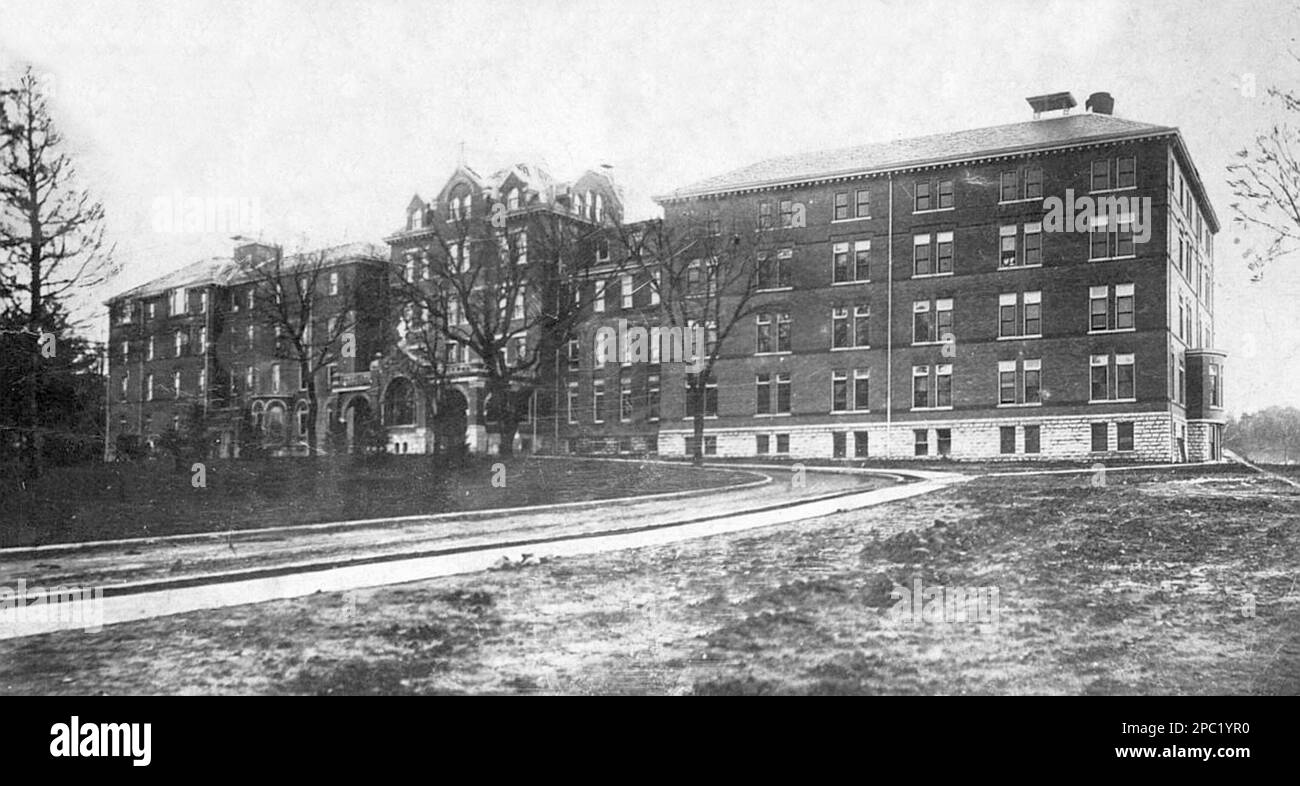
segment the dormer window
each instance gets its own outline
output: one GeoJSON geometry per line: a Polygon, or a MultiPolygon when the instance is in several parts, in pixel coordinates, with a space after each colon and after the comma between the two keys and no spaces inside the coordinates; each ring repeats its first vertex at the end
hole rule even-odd
{"type": "Polygon", "coordinates": [[[508,192],[507,199],[507,209],[511,211],[519,210],[520,206],[520,192],[518,188],[513,188],[508,192]]]}
{"type": "Polygon", "coordinates": [[[594,204],[593,193],[588,189],[584,203],[586,212],[585,214],[588,219],[593,218],[593,212],[594,204]]]}
{"type": "Polygon", "coordinates": [[[408,217],[408,230],[415,230],[423,228],[424,223],[423,210],[420,206],[411,211],[408,217]]]}
{"type": "Polygon", "coordinates": [[[454,191],[449,204],[450,217],[454,220],[468,219],[471,215],[472,204],[471,201],[471,196],[467,187],[462,185],[454,191]]]}

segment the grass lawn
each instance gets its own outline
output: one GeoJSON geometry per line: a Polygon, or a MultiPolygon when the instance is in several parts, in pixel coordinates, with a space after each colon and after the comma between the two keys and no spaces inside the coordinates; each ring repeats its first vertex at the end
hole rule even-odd
{"type": "Polygon", "coordinates": [[[844,694],[1192,694],[1300,692],[1300,496],[1291,488],[1236,469],[1113,472],[1100,487],[1088,476],[980,479],[923,497],[814,520],[660,547],[546,562],[534,567],[233,608],[113,626],[97,634],[75,632],[0,643],[0,691],[19,693],[497,693],[844,694]],[[926,587],[995,587],[1000,591],[997,623],[927,622],[909,626],[890,619],[891,589],[920,578],[926,587]]]}
{"type": "Polygon", "coordinates": [[[499,457],[472,457],[455,465],[427,456],[387,456],[377,460],[323,459],[278,459],[207,462],[205,488],[194,488],[190,471],[175,472],[164,462],[96,464],[54,469],[27,487],[14,477],[0,477],[0,547],[148,536],[508,507],[651,494],[726,485],[754,479],[749,474],[656,464],[517,458],[506,461],[504,477],[493,472],[499,457]]]}

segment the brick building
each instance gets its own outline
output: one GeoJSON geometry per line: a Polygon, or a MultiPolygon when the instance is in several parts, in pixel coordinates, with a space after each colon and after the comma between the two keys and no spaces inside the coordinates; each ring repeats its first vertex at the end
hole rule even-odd
{"type": "MultiPolygon", "coordinates": [[[[668,223],[758,215],[759,230],[741,239],[789,270],[763,297],[765,307],[725,345],[716,372],[717,405],[706,432],[705,452],[733,456],[907,457],[1204,460],[1220,457],[1224,354],[1214,347],[1213,236],[1220,227],[1178,129],[1115,118],[1108,94],[1094,94],[1085,113],[1069,113],[1076,103],[1068,93],[1031,98],[1032,121],[764,161],[658,197],[668,223]],[[1064,228],[1054,225],[1049,209],[1052,197],[1137,197],[1148,216],[1120,209],[1064,228]]],[[[657,436],[661,453],[685,453],[690,423],[666,416],[657,436]]],[[[682,382],[664,380],[663,411],[683,414],[682,382]]]]}

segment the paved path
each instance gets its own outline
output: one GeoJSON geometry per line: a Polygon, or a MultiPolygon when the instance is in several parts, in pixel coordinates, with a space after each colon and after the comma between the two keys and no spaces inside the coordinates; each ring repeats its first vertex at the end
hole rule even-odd
{"type": "Polygon", "coordinates": [[[773,478],[772,484],[700,497],[624,503],[584,511],[542,510],[471,521],[432,517],[327,532],[246,534],[229,542],[174,542],[104,545],[59,555],[57,566],[45,554],[13,554],[0,565],[0,584],[13,586],[17,577],[39,577],[42,586],[108,586],[108,595],[78,609],[87,616],[61,617],[28,609],[21,618],[0,616],[0,638],[13,638],[100,622],[104,625],[206,609],[406,582],[483,570],[505,558],[517,559],[525,552],[556,557],[642,547],[827,515],[927,493],[967,478],[950,473],[915,471],[853,473],[808,469],[804,487],[791,488],[789,468],[755,468],[773,478]],[[918,482],[886,486],[889,476],[905,476],[918,482]]]}

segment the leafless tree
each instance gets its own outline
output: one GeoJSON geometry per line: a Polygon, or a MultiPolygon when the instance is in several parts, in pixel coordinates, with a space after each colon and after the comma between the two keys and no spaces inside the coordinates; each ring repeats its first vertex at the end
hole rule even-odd
{"type": "Polygon", "coordinates": [[[76,184],[77,174],[71,158],[61,150],[63,139],[52,120],[36,76],[29,69],[13,87],[0,94],[0,297],[6,300],[11,313],[18,313],[32,336],[31,371],[22,384],[25,399],[22,452],[27,475],[39,475],[41,459],[38,392],[43,375],[42,354],[35,346],[39,335],[55,336],[69,328],[69,299],[77,293],[101,285],[115,272],[111,246],[104,241],[104,207],[76,184]]]}
{"type": "Polygon", "coordinates": [[[1300,135],[1300,126],[1294,123],[1300,119],[1300,94],[1274,87],[1268,90],[1269,96],[1279,102],[1285,115],[1291,122],[1275,123],[1267,132],[1257,136],[1253,147],[1236,152],[1240,161],[1228,166],[1228,184],[1239,201],[1231,203],[1235,222],[1244,227],[1253,227],[1263,231],[1267,238],[1265,247],[1248,251],[1249,265],[1255,281],[1261,280],[1267,263],[1291,255],[1300,249],[1300,135]]]}
{"type": "Polygon", "coordinates": [[[717,404],[708,402],[708,383],[723,347],[741,323],[758,313],[763,307],[757,295],[764,287],[779,288],[789,274],[774,250],[760,256],[760,249],[769,244],[767,232],[783,232],[780,228],[759,227],[758,218],[735,210],[725,214],[689,210],[666,220],[655,220],[620,235],[628,254],[650,271],[649,284],[658,301],[660,325],[687,333],[704,333],[703,348],[697,347],[698,356],[687,359],[691,370],[686,373],[687,407],[693,422],[693,461],[703,462],[706,412],[717,404]]]}
{"type": "Polygon", "coordinates": [[[403,315],[405,342],[419,345],[421,355],[454,367],[459,356],[485,377],[486,416],[500,425],[499,454],[512,455],[514,437],[538,388],[544,364],[550,362],[590,314],[590,299],[575,295],[599,268],[609,275],[622,267],[622,260],[599,261],[595,246],[620,224],[619,211],[611,206],[601,217],[576,217],[549,203],[536,202],[508,209],[506,203],[488,200],[485,208],[440,219],[430,214],[428,239],[404,259],[394,260],[391,291],[403,315]]]}
{"type": "Polygon", "coordinates": [[[278,251],[269,257],[250,256],[240,264],[242,275],[254,283],[254,320],[274,331],[276,356],[286,358],[298,366],[308,407],[307,418],[308,457],[315,457],[318,451],[316,423],[319,407],[318,375],[339,361],[355,356],[360,339],[357,332],[365,314],[380,306],[364,297],[365,287],[340,282],[335,292],[330,282],[331,273],[339,271],[342,249],[325,249],[286,256],[278,251]]]}

